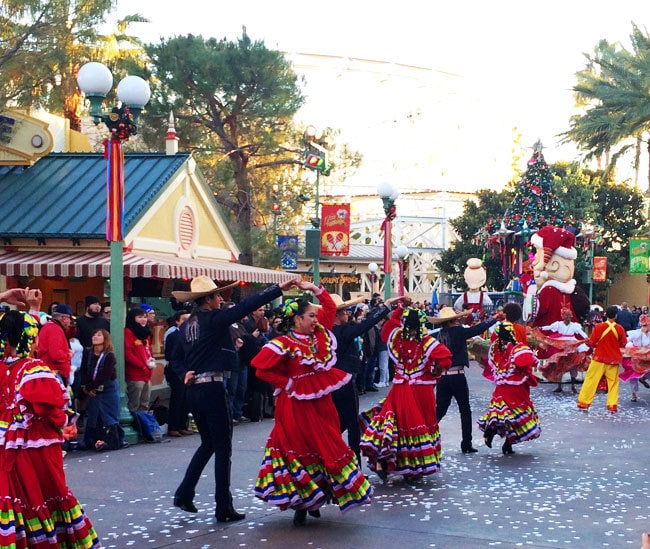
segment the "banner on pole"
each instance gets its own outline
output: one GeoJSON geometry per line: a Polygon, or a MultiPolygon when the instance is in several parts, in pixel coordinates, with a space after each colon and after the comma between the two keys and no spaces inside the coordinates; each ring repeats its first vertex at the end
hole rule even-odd
{"type": "Polygon", "coordinates": [[[107,196],[106,219],[106,241],[119,241],[123,240],[124,234],[124,157],[120,138],[112,137],[105,142],[105,154],[107,161],[107,168],[106,191],[107,196]]]}
{"type": "Polygon", "coordinates": [[[597,256],[593,257],[592,280],[594,282],[605,282],[607,279],[607,266],[608,258],[603,256],[597,256]]]}
{"type": "Polygon", "coordinates": [[[281,268],[287,270],[294,270],[298,268],[298,236],[294,235],[279,235],[277,238],[277,245],[281,252],[281,268]]]}
{"type": "Polygon", "coordinates": [[[350,212],[350,204],[322,204],[322,211],[321,236],[321,256],[347,256],[349,252],[350,212]]]}
{"type": "Polygon", "coordinates": [[[629,270],[630,274],[647,274],[649,270],[648,258],[650,247],[650,240],[646,237],[642,237],[640,238],[631,238],[629,241],[629,255],[630,265],[629,270]]]}

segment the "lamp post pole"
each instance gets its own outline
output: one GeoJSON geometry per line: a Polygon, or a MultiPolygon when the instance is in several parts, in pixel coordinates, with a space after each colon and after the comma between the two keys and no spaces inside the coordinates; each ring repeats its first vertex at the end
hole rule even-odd
{"type": "Polygon", "coordinates": [[[382,224],[382,228],[384,235],[384,261],[383,269],[385,274],[384,285],[384,300],[390,299],[392,291],[392,222],[396,216],[396,209],[395,202],[400,193],[391,183],[381,183],[378,188],[378,193],[382,200],[385,218],[382,224]]]}
{"type": "Polygon", "coordinates": [[[403,297],[405,292],[404,283],[404,275],[405,273],[404,264],[409,254],[408,247],[403,244],[401,244],[397,247],[396,251],[399,261],[398,263],[399,267],[398,296],[403,297]]]}
{"type": "MultiPolygon", "coordinates": [[[[321,233],[320,220],[320,209],[319,186],[319,181],[320,173],[317,169],[316,174],[315,199],[315,211],[314,220],[312,224],[316,223],[316,228],[318,231],[319,239],[319,251],[320,249],[320,237],[321,233]]],[[[320,284],[320,250],[317,257],[313,258],[313,281],[314,285],[319,286],[320,284]]]]}
{"type": "Polygon", "coordinates": [[[303,139],[305,147],[305,155],[304,166],[316,171],[315,200],[315,211],[314,216],[311,220],[312,229],[309,231],[316,231],[318,243],[312,257],[313,263],[313,283],[318,286],[320,283],[320,238],[321,230],[319,189],[320,181],[320,174],[329,175],[333,166],[329,163],[328,156],[328,150],[323,146],[324,142],[320,144],[316,141],[320,139],[318,130],[314,126],[308,125],[303,132],[303,139]]]}
{"type": "Polygon", "coordinates": [[[587,226],[584,230],[584,238],[588,243],[588,262],[586,266],[586,272],[587,282],[589,286],[589,293],[588,295],[590,304],[593,302],[593,284],[594,286],[593,277],[594,257],[595,249],[595,242],[596,230],[591,226],[587,226]]]}
{"type": "Polygon", "coordinates": [[[113,77],[108,68],[100,63],[92,62],[84,65],[80,68],[77,78],[78,86],[90,103],[90,114],[97,125],[104,123],[110,131],[110,136],[106,143],[107,173],[106,185],[107,193],[106,226],[106,238],[110,245],[110,292],[111,310],[110,329],[114,350],[121,402],[120,423],[125,431],[125,439],[130,443],[137,443],[139,435],[131,428],[132,418],[126,406],[124,348],[124,321],[125,317],[123,251],[124,225],[124,160],[122,143],[137,133],[137,125],[139,114],[150,98],[150,90],[146,81],[136,76],[126,76],[117,86],[118,99],[123,103],[121,108],[114,107],[110,113],[103,113],[102,107],[106,94],[113,88],[113,77]]]}
{"type": "Polygon", "coordinates": [[[593,237],[590,242],[589,265],[589,301],[591,305],[593,298],[593,284],[594,286],[593,278],[594,256],[594,252],[595,242],[593,237]]]}

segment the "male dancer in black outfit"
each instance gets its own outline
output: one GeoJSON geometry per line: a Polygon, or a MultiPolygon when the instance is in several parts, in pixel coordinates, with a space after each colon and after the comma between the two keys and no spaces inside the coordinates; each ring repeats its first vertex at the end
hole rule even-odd
{"type": "Polygon", "coordinates": [[[350,447],[356,454],[359,465],[361,465],[360,454],[359,399],[355,380],[355,376],[361,373],[361,359],[358,338],[367,332],[384,318],[388,317],[391,311],[390,304],[401,298],[390,298],[386,303],[370,309],[363,321],[359,322],[349,322],[346,308],[361,301],[359,300],[352,300],[344,302],[337,294],[330,294],[337,305],[337,312],[332,331],[337,339],[337,359],[335,367],[352,374],[350,381],[345,385],[332,393],[332,397],[339,416],[341,432],[348,431],[348,443],[350,447]]]}
{"type": "Polygon", "coordinates": [[[229,287],[217,287],[208,276],[198,276],[191,281],[190,291],[173,291],[173,296],[180,302],[195,301],[196,308],[192,315],[180,328],[186,367],[185,381],[189,406],[201,438],[201,443],[191,459],[183,479],[174,496],[174,505],[187,512],[196,513],[197,509],[193,502],[196,486],[206,465],[214,453],[216,517],[217,522],[230,522],[245,519],[245,514],[235,511],[230,488],[230,480],[233,428],[228,397],[225,389],[223,371],[232,369],[235,352],[235,345],[231,336],[230,325],[238,321],[252,311],[282,296],[282,292],[296,285],[299,278],[271,286],[242,300],[231,308],[224,310],[220,309],[223,299],[219,294],[229,287]]]}
{"type": "Polygon", "coordinates": [[[444,372],[438,381],[436,389],[436,412],[438,423],[445,416],[450,405],[452,397],[456,400],[460,412],[462,437],[461,448],[462,453],[473,453],[478,451],[472,446],[472,419],[469,398],[469,387],[463,370],[469,366],[469,358],[467,346],[467,340],[484,332],[497,322],[497,318],[504,318],[503,313],[497,313],[490,319],[470,327],[462,326],[462,318],[470,315],[471,311],[456,313],[452,307],[443,307],[438,317],[428,319],[434,324],[441,324],[442,329],[436,336],[438,340],[449,348],[452,354],[452,366],[444,372]]]}

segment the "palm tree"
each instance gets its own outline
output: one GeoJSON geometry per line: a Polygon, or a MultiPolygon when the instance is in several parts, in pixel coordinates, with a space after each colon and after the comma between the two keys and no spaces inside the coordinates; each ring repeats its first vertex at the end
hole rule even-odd
{"type": "MultiPolygon", "coordinates": [[[[634,144],[625,143],[630,137],[639,143],[650,127],[650,105],[647,100],[650,89],[650,36],[633,23],[633,31],[630,37],[634,50],[630,52],[618,45],[602,40],[596,47],[593,55],[586,55],[588,62],[586,68],[576,74],[577,83],[574,87],[578,103],[587,106],[584,114],[572,117],[569,130],[562,135],[566,141],[572,141],[588,152],[588,157],[599,157],[603,155],[610,155],[612,147],[620,146],[608,159],[606,170],[611,169],[619,157],[634,144]]],[[[650,165],[648,173],[650,182],[650,165]]]]}

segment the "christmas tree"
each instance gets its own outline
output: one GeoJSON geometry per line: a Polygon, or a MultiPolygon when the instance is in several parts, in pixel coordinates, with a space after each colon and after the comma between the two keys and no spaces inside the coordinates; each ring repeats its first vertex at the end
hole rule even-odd
{"type": "Polygon", "coordinates": [[[581,223],[565,211],[564,206],[556,193],[553,181],[553,175],[544,158],[542,142],[538,140],[533,146],[533,153],[528,162],[526,172],[517,184],[513,201],[502,217],[490,218],[487,224],[476,234],[475,242],[492,249],[494,256],[497,246],[501,255],[504,280],[510,280],[521,273],[522,262],[528,258],[529,237],[540,228],[549,224],[564,228],[576,234],[580,231],[581,223]]]}
{"type": "Polygon", "coordinates": [[[579,230],[579,225],[571,215],[566,215],[564,206],[556,194],[553,182],[553,176],[543,156],[541,142],[537,141],[533,147],[533,153],[528,162],[526,173],[518,183],[513,201],[503,217],[504,226],[516,234],[535,230],[549,224],[562,227],[575,233],[579,230]]]}

